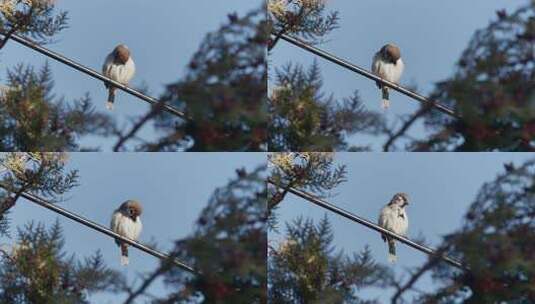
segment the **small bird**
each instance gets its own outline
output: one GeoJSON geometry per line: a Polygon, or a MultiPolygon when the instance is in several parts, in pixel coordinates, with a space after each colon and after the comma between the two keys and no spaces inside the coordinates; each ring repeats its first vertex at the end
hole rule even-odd
{"type": "MultiPolygon", "coordinates": [[[[379,226],[391,231],[402,236],[406,236],[408,229],[409,222],[406,210],[406,206],[408,206],[408,195],[404,193],[396,193],[389,203],[381,210],[378,222],[379,226]]],[[[395,263],[397,259],[395,244],[395,240],[391,237],[385,234],[382,234],[382,239],[388,243],[388,251],[389,249],[388,260],[391,263],[395,263]]]]}
{"type": "MultiPolygon", "coordinates": [[[[376,75],[391,82],[398,84],[404,69],[404,63],[401,57],[400,48],[393,44],[387,44],[380,49],[374,56],[372,66],[372,72],[376,75]]],[[[383,85],[379,82],[376,82],[378,88],[382,90],[382,108],[387,110],[390,106],[389,95],[389,88],[383,85]]]]}
{"type": "MultiPolygon", "coordinates": [[[[121,204],[119,208],[114,211],[111,222],[111,230],[124,237],[137,241],[138,238],[142,230],[142,225],[140,217],[142,210],[141,204],[137,201],[133,200],[128,200],[121,204]]],[[[121,250],[121,257],[120,261],[122,266],[128,265],[129,262],[128,257],[128,245],[117,238],[115,241],[121,250]]]]}
{"type": "MultiPolygon", "coordinates": [[[[136,69],[135,64],[131,56],[130,51],[126,45],[120,44],[107,56],[102,69],[103,75],[122,84],[127,85],[129,81],[133,78],[136,69]]],[[[106,82],[104,83],[109,92],[108,100],[106,106],[109,110],[113,110],[116,88],[112,85],[106,82]]]]}

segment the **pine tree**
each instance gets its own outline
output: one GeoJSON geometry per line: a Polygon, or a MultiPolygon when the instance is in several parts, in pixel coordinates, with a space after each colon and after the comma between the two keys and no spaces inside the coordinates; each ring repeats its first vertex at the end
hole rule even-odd
{"type": "Polygon", "coordinates": [[[0,35],[2,35],[0,42],[0,49],[2,49],[13,34],[23,34],[28,35],[41,44],[49,42],[52,37],[67,27],[67,23],[68,17],[66,12],[56,12],[54,0],[5,0],[0,3],[0,35]]]}
{"type": "Polygon", "coordinates": [[[316,44],[321,42],[322,38],[330,32],[338,27],[338,12],[326,12],[325,0],[305,0],[301,1],[287,0],[268,0],[268,18],[271,34],[275,37],[270,39],[268,45],[268,51],[274,48],[282,35],[287,34],[299,37],[309,44],[316,44]]]}
{"type": "Polygon", "coordinates": [[[30,223],[23,228],[19,229],[16,243],[9,247],[0,249],[0,302],[16,304],[37,303],[41,304],[54,303],[89,303],[89,296],[98,293],[116,291],[123,279],[120,274],[106,267],[99,251],[93,255],[82,260],[77,259],[75,255],[67,255],[63,248],[65,244],[60,224],[56,221],[48,230],[43,224],[30,223]]]}
{"type": "Polygon", "coordinates": [[[52,202],[56,202],[61,201],[62,195],[78,185],[78,170],[68,170],[65,168],[68,157],[65,153],[46,153],[34,152],[30,153],[18,152],[13,153],[2,153],[0,156],[0,235],[8,233],[9,220],[7,216],[10,209],[14,207],[23,193],[30,193],[35,195],[39,195],[52,202]]]}
{"type": "MultiPolygon", "coordinates": [[[[285,197],[290,187],[296,187],[301,189],[314,191],[318,197],[327,195],[330,191],[340,184],[345,181],[346,169],[345,165],[334,165],[334,154],[326,152],[280,152],[268,155],[268,160],[271,165],[271,170],[269,180],[272,187],[269,188],[268,205],[268,211],[270,214],[285,197]]],[[[273,216],[270,216],[270,223],[275,224],[277,219],[273,216]]]]}
{"type": "Polygon", "coordinates": [[[269,145],[270,151],[324,151],[347,150],[369,150],[368,146],[348,146],[347,137],[358,133],[363,134],[377,134],[382,124],[382,119],[378,114],[365,109],[357,92],[351,97],[339,101],[331,96],[326,97],[321,91],[323,85],[318,64],[315,62],[306,72],[300,64],[294,66],[290,64],[280,70],[275,71],[274,87],[269,98],[269,108],[271,116],[269,145]]]}
{"type": "Polygon", "coordinates": [[[5,151],[73,151],[82,149],[78,143],[80,138],[85,135],[108,135],[113,127],[113,120],[107,115],[95,111],[88,95],[68,104],[61,99],[54,101],[52,75],[48,65],[44,66],[40,71],[36,72],[32,66],[19,65],[7,72],[8,87],[0,95],[0,150],[5,151]]]}
{"type": "Polygon", "coordinates": [[[269,299],[273,303],[376,303],[375,301],[363,299],[357,295],[363,288],[384,286],[389,273],[387,268],[376,263],[372,257],[369,248],[365,248],[360,252],[352,255],[348,255],[336,250],[332,243],[334,239],[332,229],[326,216],[316,225],[312,220],[299,218],[290,223],[286,223],[286,236],[277,248],[270,248],[268,262],[269,275],[268,286],[269,299]]]}

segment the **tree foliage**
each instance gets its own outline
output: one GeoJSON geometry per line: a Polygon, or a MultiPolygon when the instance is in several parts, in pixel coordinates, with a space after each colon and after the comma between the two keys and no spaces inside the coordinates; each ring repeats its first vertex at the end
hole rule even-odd
{"type": "Polygon", "coordinates": [[[185,78],[168,86],[162,100],[185,110],[191,119],[184,122],[176,122],[176,119],[166,115],[155,122],[157,129],[165,134],[158,142],[145,144],[141,149],[164,151],[180,149],[190,151],[259,151],[266,150],[267,125],[266,102],[266,85],[267,79],[265,51],[267,36],[267,28],[263,10],[258,9],[242,17],[233,14],[229,15],[228,23],[224,25],[216,32],[208,34],[191,61],[185,78]]]}
{"type": "Polygon", "coordinates": [[[117,284],[123,280],[120,274],[106,267],[101,255],[98,251],[93,255],[82,260],[77,259],[74,255],[68,255],[64,250],[64,240],[60,224],[57,222],[48,229],[42,224],[31,223],[18,230],[17,242],[11,246],[0,249],[0,303],[36,303],[89,303],[89,296],[100,292],[115,291],[117,284]]]}
{"type": "Polygon", "coordinates": [[[78,142],[83,135],[108,135],[113,126],[113,120],[107,115],[95,111],[90,99],[87,95],[68,104],[62,99],[56,99],[53,94],[54,84],[49,66],[45,65],[40,71],[35,71],[34,67],[19,65],[7,72],[7,86],[0,93],[0,150],[5,151],[70,151],[82,149],[78,142]]]}
{"type": "Polygon", "coordinates": [[[297,36],[312,44],[319,43],[323,37],[333,30],[338,26],[338,12],[326,12],[325,0],[268,0],[268,18],[271,32],[276,38],[269,40],[268,49],[272,49],[277,43],[281,35],[286,34],[297,36]]]}
{"type": "Polygon", "coordinates": [[[327,96],[321,91],[323,85],[318,64],[315,62],[307,71],[300,65],[291,66],[291,64],[280,70],[275,71],[273,87],[269,100],[269,109],[271,116],[271,121],[269,131],[269,151],[319,151],[352,150],[368,150],[368,146],[350,147],[347,142],[347,137],[358,133],[365,134],[376,134],[383,121],[378,113],[366,110],[356,91],[353,96],[340,100],[327,96]]]}
{"type": "Polygon", "coordinates": [[[467,212],[464,225],[459,229],[445,238],[445,246],[450,249],[448,254],[456,256],[465,262],[471,270],[463,274],[443,264],[432,268],[434,277],[441,285],[437,290],[421,296],[420,303],[530,303],[535,301],[535,261],[534,257],[535,247],[535,161],[529,161],[518,168],[511,164],[506,164],[506,172],[499,175],[495,180],[484,185],[467,212]]]}
{"type": "Polygon", "coordinates": [[[46,43],[56,34],[67,27],[67,22],[68,18],[66,12],[55,12],[55,0],[3,0],[0,4],[0,33],[3,37],[0,40],[0,49],[4,46],[12,34],[25,34],[35,39],[40,43],[46,43]]]}
{"type": "MultiPolygon", "coordinates": [[[[38,71],[32,66],[20,64],[7,70],[6,86],[0,86],[0,151],[74,151],[82,149],[79,144],[79,139],[83,136],[87,135],[108,136],[114,127],[113,121],[109,116],[96,112],[87,94],[77,100],[67,103],[62,98],[58,99],[53,95],[54,82],[48,64],[38,71]]],[[[35,43],[42,44],[52,41],[53,37],[67,27],[67,12],[56,12],[55,1],[47,0],[5,0],[0,3],[0,49],[7,43],[13,34],[24,35],[33,38],[35,43]]]]}
{"type": "Polygon", "coordinates": [[[340,251],[336,251],[333,245],[333,231],[326,216],[317,225],[311,220],[304,220],[300,218],[286,225],[286,236],[277,248],[270,248],[268,260],[268,291],[270,300],[274,303],[379,303],[372,300],[365,300],[358,296],[359,291],[368,287],[379,287],[384,286],[384,279],[388,274],[387,269],[374,261],[368,248],[364,248],[361,252],[350,255],[346,255],[340,251]]]}
{"type": "Polygon", "coordinates": [[[498,10],[497,17],[487,28],[477,31],[458,61],[456,73],[450,78],[438,83],[434,92],[432,98],[455,109],[463,118],[458,120],[432,113],[425,116],[425,124],[434,131],[427,139],[413,143],[411,149],[439,151],[447,150],[462,151],[535,151],[535,53],[532,48],[535,43],[535,1],[511,14],[498,10]]]}
{"type": "Polygon", "coordinates": [[[8,223],[7,214],[24,192],[42,196],[53,202],[60,201],[62,196],[67,192],[78,185],[78,172],[75,170],[66,170],[67,155],[62,153],[28,153],[19,152],[15,153],[3,153],[0,156],[0,235],[7,233],[8,223]]]}
{"type": "Polygon", "coordinates": [[[226,186],[216,189],[197,221],[195,231],[191,236],[177,241],[171,256],[177,257],[195,268],[201,274],[192,275],[164,261],[152,278],[146,281],[147,286],[157,278],[163,277],[172,292],[166,296],[159,296],[155,302],[162,303],[267,303],[266,284],[267,280],[266,263],[267,242],[266,219],[266,198],[265,167],[261,166],[250,173],[242,169],[237,170],[237,177],[229,182],[226,186]]]}

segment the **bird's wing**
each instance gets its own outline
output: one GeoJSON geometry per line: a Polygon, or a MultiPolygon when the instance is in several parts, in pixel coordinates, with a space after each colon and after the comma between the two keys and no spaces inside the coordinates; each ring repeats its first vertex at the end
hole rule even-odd
{"type": "MultiPolygon", "coordinates": [[[[389,207],[385,207],[381,210],[380,215],[378,221],[378,225],[384,228],[389,229],[388,227],[389,227],[387,212],[386,208],[388,208],[389,207]]],[[[385,242],[387,240],[387,236],[384,234],[382,234],[382,238],[385,242]]]]}
{"type": "Polygon", "coordinates": [[[379,60],[378,53],[376,53],[373,58],[372,65],[371,64],[371,69],[373,73],[376,73],[378,69],[378,62],[379,60]]]}
{"type": "MultiPolygon", "coordinates": [[[[112,216],[111,222],[110,225],[111,230],[119,234],[120,234],[119,227],[120,227],[121,217],[122,216],[119,211],[115,211],[112,216]]],[[[117,245],[120,245],[120,242],[117,238],[115,241],[117,245]]]]}
{"type": "Polygon", "coordinates": [[[108,76],[110,67],[113,63],[113,58],[114,60],[113,53],[110,53],[106,58],[102,68],[102,73],[106,76],[108,76]]]}
{"type": "Polygon", "coordinates": [[[120,212],[116,211],[115,211],[112,216],[111,222],[110,226],[111,230],[117,233],[119,233],[120,218],[121,216],[120,212]]]}
{"type": "Polygon", "coordinates": [[[378,221],[378,224],[382,227],[386,226],[385,225],[386,220],[386,216],[384,210],[385,212],[384,208],[383,208],[380,213],[378,221]]]}

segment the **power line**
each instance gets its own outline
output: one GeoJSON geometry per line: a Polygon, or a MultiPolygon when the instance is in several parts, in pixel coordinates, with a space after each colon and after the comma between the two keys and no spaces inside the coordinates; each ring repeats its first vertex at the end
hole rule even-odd
{"type": "MultiPolygon", "coordinates": [[[[115,239],[119,239],[124,242],[136,248],[162,260],[168,260],[172,257],[166,254],[130,239],[120,235],[105,227],[81,216],[53,204],[38,196],[28,193],[23,193],[20,195],[29,201],[66,217],[70,219],[115,239]]],[[[186,264],[175,258],[173,258],[171,263],[182,269],[194,274],[200,274],[194,268],[186,264]]],[[[8,190],[8,186],[0,185],[4,189],[8,190]]]]}
{"type": "MultiPolygon", "coordinates": [[[[95,71],[60,54],[43,47],[19,35],[14,34],[9,38],[44,55],[88,75],[92,77],[108,83],[119,89],[140,99],[152,105],[159,103],[163,103],[163,110],[183,119],[189,119],[185,113],[166,103],[164,103],[153,97],[144,94],[139,91],[113,80],[95,71]]],[[[1,31],[0,34],[4,34],[1,31]]]]}
{"type": "Polygon", "coordinates": [[[460,118],[461,116],[453,110],[446,106],[437,102],[431,100],[421,95],[395,83],[386,80],[358,66],[336,56],[325,51],[310,45],[300,39],[292,37],[286,34],[283,34],[279,37],[291,44],[303,49],[336,64],[370,79],[374,81],[379,82],[425,105],[434,107],[441,112],[456,118],[460,118]]]}
{"type": "Polygon", "coordinates": [[[291,187],[286,188],[268,178],[268,183],[280,188],[287,189],[291,193],[321,207],[340,215],[354,222],[358,223],[383,234],[386,234],[403,243],[415,249],[432,256],[436,256],[453,266],[466,271],[468,268],[462,263],[445,255],[437,255],[436,250],[417,243],[407,238],[386,229],[376,224],[323,200],[307,192],[291,187]]]}

